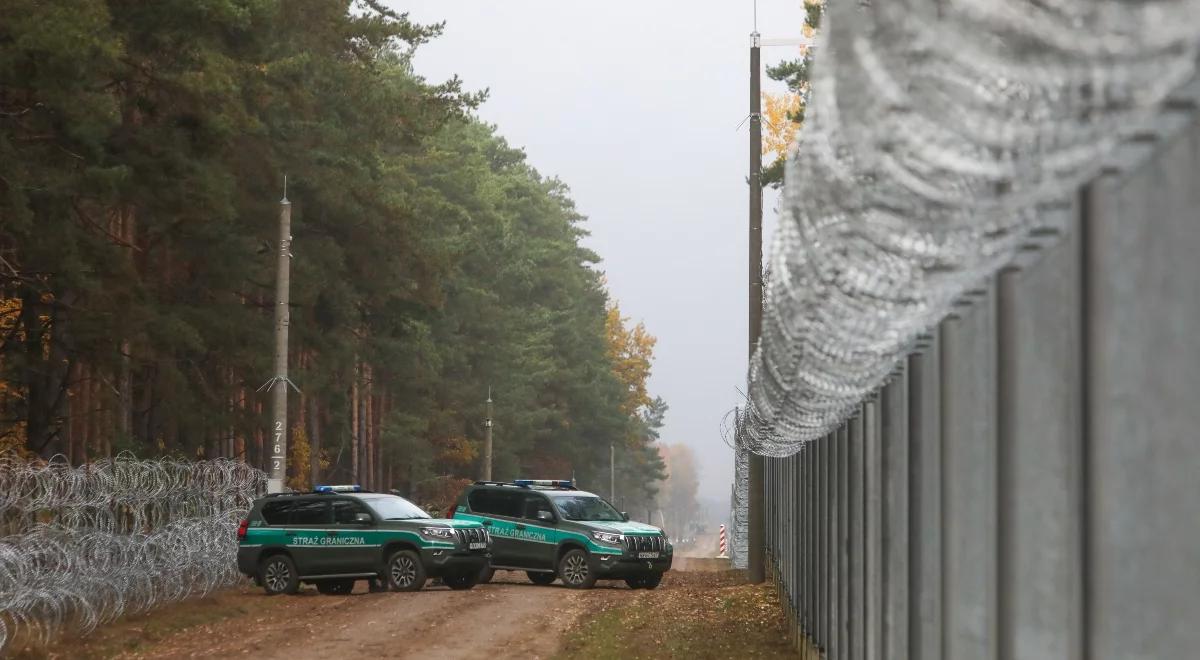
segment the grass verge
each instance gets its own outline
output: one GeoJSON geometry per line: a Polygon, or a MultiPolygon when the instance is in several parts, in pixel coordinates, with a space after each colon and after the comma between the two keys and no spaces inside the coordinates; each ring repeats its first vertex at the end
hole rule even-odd
{"type": "Polygon", "coordinates": [[[564,660],[683,657],[690,658],[791,658],[799,657],[790,642],[777,593],[770,584],[746,585],[743,571],[670,572],[656,591],[615,591],[602,600],[568,632],[560,658],[564,660]]]}

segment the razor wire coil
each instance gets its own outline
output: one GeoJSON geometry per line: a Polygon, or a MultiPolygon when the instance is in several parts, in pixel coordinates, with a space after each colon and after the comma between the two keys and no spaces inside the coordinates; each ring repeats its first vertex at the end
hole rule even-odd
{"type": "Polygon", "coordinates": [[[125,614],[139,612],[236,583],[236,534],[239,522],[266,486],[264,472],[228,458],[196,462],[169,460],[140,460],[124,455],[74,467],[61,460],[34,463],[0,455],[0,650],[15,634],[28,641],[43,643],[64,632],[86,633],[125,614]]]}
{"type": "Polygon", "coordinates": [[[1034,234],[1066,230],[1046,210],[1063,206],[1076,189],[1098,174],[1106,156],[1125,138],[1148,131],[1169,94],[1194,76],[1200,35],[1200,0],[895,0],[868,2],[830,2],[816,51],[805,122],[787,166],[782,215],[771,255],[761,342],[749,368],[749,396],[732,435],[737,449],[776,458],[789,455],[840,426],[863,400],[879,389],[918,339],[1012,259],[1034,234]]]}

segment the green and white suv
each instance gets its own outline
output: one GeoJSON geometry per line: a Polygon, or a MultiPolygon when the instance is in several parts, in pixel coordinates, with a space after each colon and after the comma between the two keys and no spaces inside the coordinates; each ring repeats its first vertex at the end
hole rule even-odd
{"type": "Polygon", "coordinates": [[[238,568],[241,573],[252,578],[270,594],[296,593],[301,583],[314,583],[322,594],[350,594],[357,579],[368,579],[373,587],[384,586],[396,591],[419,591],[429,577],[437,577],[453,589],[471,589],[487,566],[493,542],[482,523],[465,519],[454,520],[434,519],[409,501],[394,495],[363,492],[358,486],[319,486],[315,492],[277,494],[258,499],[239,528],[238,568]]]}
{"type": "Polygon", "coordinates": [[[558,579],[570,588],[591,588],[598,579],[623,579],[632,588],[656,588],[672,563],[673,549],[662,529],[632,521],[597,495],[575,489],[570,481],[517,480],[513,482],[478,482],[466,488],[449,514],[454,520],[478,522],[487,527],[494,542],[490,568],[480,579],[487,581],[495,569],[525,571],[533,583],[547,585],[558,579]]]}

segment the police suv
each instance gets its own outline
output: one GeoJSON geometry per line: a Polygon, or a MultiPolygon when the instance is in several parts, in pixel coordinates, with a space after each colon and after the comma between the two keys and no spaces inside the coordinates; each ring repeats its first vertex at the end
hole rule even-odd
{"type": "Polygon", "coordinates": [[[313,493],[286,493],[269,495],[256,500],[246,519],[239,524],[237,562],[240,573],[253,578],[268,594],[295,593],[302,582],[314,584],[322,594],[348,594],[360,578],[396,591],[419,591],[429,577],[439,577],[451,589],[471,589],[487,566],[492,544],[486,528],[477,521],[434,519],[408,500],[394,495],[364,492],[359,486],[318,486],[313,493]]]}
{"type": "Polygon", "coordinates": [[[478,482],[466,488],[448,515],[455,520],[478,522],[487,527],[494,542],[490,567],[480,578],[487,582],[495,569],[525,571],[532,582],[546,586],[559,579],[570,588],[591,588],[598,579],[623,579],[632,588],[655,589],[672,563],[673,549],[663,531],[656,527],[629,521],[629,517],[595,494],[575,489],[570,481],[548,480],[516,480],[512,482],[478,482]]]}

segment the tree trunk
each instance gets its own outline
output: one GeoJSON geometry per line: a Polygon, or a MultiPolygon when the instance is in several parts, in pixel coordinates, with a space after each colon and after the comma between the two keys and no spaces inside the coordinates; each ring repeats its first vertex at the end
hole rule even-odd
{"type": "Polygon", "coordinates": [[[50,304],[43,303],[39,291],[26,290],[22,297],[22,308],[19,321],[25,333],[25,354],[24,377],[28,390],[26,417],[27,441],[29,448],[44,458],[49,458],[67,450],[62,426],[66,411],[70,364],[64,349],[66,320],[65,313],[50,304]],[[42,316],[48,317],[44,323],[42,316]]]}
{"type": "Polygon", "coordinates": [[[351,389],[351,459],[352,466],[351,473],[352,481],[358,483],[359,467],[359,387],[358,382],[359,372],[357,360],[356,359],[354,374],[351,389]]]}
{"type": "Polygon", "coordinates": [[[367,488],[371,490],[375,490],[375,462],[374,439],[375,431],[374,416],[375,398],[374,394],[373,371],[368,364],[365,368],[367,383],[367,394],[364,401],[365,409],[364,418],[366,422],[364,431],[364,443],[366,459],[366,466],[365,473],[367,488]]]}

